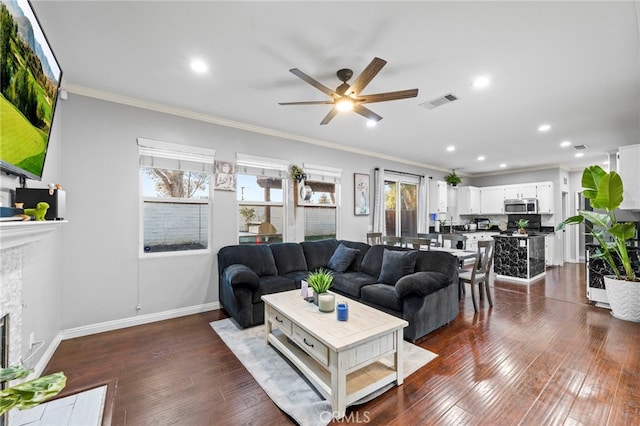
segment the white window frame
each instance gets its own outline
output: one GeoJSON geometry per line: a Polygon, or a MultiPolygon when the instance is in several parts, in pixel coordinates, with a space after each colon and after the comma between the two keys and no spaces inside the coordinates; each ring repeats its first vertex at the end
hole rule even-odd
{"type": "MultiPolygon", "coordinates": [[[[283,220],[281,233],[283,242],[287,241],[289,216],[289,208],[288,204],[289,194],[288,190],[289,174],[289,161],[287,160],[241,153],[236,153],[237,171],[238,174],[279,178],[282,179],[282,203],[261,201],[263,202],[248,201],[240,203],[236,202],[236,213],[238,213],[241,204],[262,207],[269,206],[282,207],[283,220]]],[[[236,229],[240,228],[237,223],[236,229]]],[[[238,244],[240,243],[238,235],[238,244]]]]}
{"type": "Polygon", "coordinates": [[[215,150],[211,149],[140,138],[136,138],[139,148],[139,167],[138,171],[139,187],[139,258],[169,257],[204,254],[212,254],[213,226],[214,166],[215,150]],[[150,253],[144,252],[144,202],[165,203],[196,204],[207,205],[208,214],[207,235],[207,249],[201,249],[170,251],[150,253]],[[167,167],[163,164],[156,166],[160,168],[181,169],[180,165],[183,161],[186,164],[202,163],[202,171],[210,176],[208,199],[204,200],[177,198],[169,198],[143,197],[143,181],[141,175],[143,167],[149,167],[149,164],[142,164],[150,157],[154,160],[165,163],[177,162],[178,167],[167,167]]]}
{"type": "MultiPolygon", "coordinates": [[[[325,182],[335,184],[335,204],[306,204],[303,202],[299,202],[299,207],[328,208],[335,208],[336,232],[336,239],[340,239],[341,233],[341,196],[342,192],[341,187],[341,179],[342,169],[333,167],[309,163],[304,163],[303,166],[304,171],[307,177],[306,181],[317,182],[325,182]]],[[[303,232],[302,239],[304,241],[306,237],[304,230],[306,224],[303,224],[302,231],[303,232]]]]}

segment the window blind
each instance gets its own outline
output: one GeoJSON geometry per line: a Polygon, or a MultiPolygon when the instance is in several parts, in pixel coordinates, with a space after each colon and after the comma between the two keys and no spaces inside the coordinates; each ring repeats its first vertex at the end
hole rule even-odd
{"type": "Polygon", "coordinates": [[[183,145],[140,138],[138,138],[139,154],[140,165],[150,167],[174,170],[188,171],[210,173],[214,173],[214,162],[215,150],[206,148],[183,145]]]}
{"type": "Polygon", "coordinates": [[[318,165],[314,164],[304,163],[303,167],[304,171],[307,176],[307,180],[311,181],[315,181],[332,183],[339,184],[341,176],[342,169],[335,168],[327,166],[318,165]]]}
{"type": "Polygon", "coordinates": [[[282,178],[287,178],[289,162],[285,160],[239,153],[236,154],[237,166],[237,172],[241,174],[282,178]]]}

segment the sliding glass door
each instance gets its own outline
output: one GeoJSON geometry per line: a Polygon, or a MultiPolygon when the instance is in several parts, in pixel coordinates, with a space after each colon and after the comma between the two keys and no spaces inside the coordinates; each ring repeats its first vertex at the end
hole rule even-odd
{"type": "Polygon", "coordinates": [[[417,237],[418,216],[417,214],[418,208],[418,187],[419,183],[417,178],[412,176],[397,175],[389,173],[385,175],[385,228],[384,235],[392,236],[417,237]]]}

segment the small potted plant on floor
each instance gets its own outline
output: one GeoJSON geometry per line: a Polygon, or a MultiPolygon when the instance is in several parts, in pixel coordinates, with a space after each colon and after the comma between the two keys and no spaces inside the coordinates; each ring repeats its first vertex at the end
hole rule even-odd
{"type": "Polygon", "coordinates": [[[447,183],[448,184],[452,186],[456,186],[462,182],[462,180],[456,173],[454,168],[451,173],[445,176],[444,178],[447,183]]]}
{"type": "MultiPolygon", "coordinates": [[[[66,386],[66,376],[61,372],[38,378],[3,389],[0,389],[0,416],[13,408],[17,408],[22,410],[34,407],[59,393],[66,386]]],[[[2,383],[25,378],[32,372],[19,366],[12,366],[7,368],[0,368],[0,383],[2,383]]]]}
{"type": "Polygon", "coordinates": [[[333,273],[329,270],[322,268],[320,268],[315,271],[310,273],[307,278],[307,282],[314,292],[314,301],[318,306],[320,311],[325,312],[330,312],[334,310],[335,304],[335,297],[333,293],[328,293],[328,289],[331,287],[333,279],[333,273]]]}
{"type": "Polygon", "coordinates": [[[591,211],[579,211],[578,215],[569,217],[556,228],[561,231],[568,224],[577,224],[584,223],[588,235],[592,236],[599,245],[593,258],[605,260],[614,275],[604,277],[606,294],[614,317],[629,321],[640,322],[640,281],[634,269],[626,242],[634,237],[636,229],[634,222],[618,222],[615,211],[619,208],[623,200],[623,185],[621,177],[614,171],[606,172],[599,166],[595,165],[586,168],[583,172],[582,178],[583,196],[590,200],[591,207],[605,212],[591,211]]]}
{"type": "Polygon", "coordinates": [[[529,220],[525,219],[519,219],[516,223],[517,228],[518,226],[518,232],[521,234],[526,234],[526,228],[529,222],[529,220]]]}

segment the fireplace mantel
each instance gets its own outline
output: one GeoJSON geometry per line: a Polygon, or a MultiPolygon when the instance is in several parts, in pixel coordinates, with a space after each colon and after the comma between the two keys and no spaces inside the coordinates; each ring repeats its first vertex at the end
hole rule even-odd
{"type": "Polygon", "coordinates": [[[63,224],[69,221],[63,220],[61,221],[30,221],[26,222],[18,221],[0,223],[0,248],[4,250],[8,248],[15,247],[37,241],[41,239],[46,235],[56,230],[63,224]]]}

